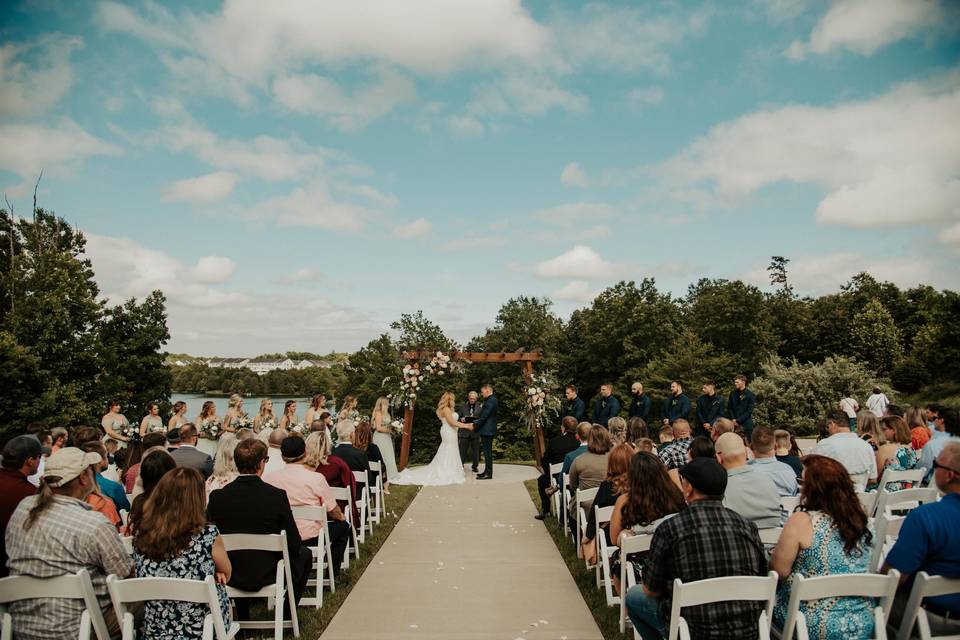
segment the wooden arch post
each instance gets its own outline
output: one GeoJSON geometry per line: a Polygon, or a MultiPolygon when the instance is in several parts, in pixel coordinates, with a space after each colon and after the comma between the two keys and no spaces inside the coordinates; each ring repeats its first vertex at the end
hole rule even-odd
{"type": "MultiPolygon", "coordinates": [[[[453,352],[449,354],[452,359],[484,363],[517,363],[521,364],[524,381],[529,384],[532,380],[534,369],[534,363],[542,359],[542,353],[539,349],[531,352],[453,352]]],[[[401,470],[407,467],[411,440],[414,411],[413,403],[407,402],[405,406],[399,466],[401,470]]],[[[401,358],[411,363],[418,363],[433,357],[435,352],[414,351],[401,353],[401,358]]],[[[542,430],[538,428],[533,435],[533,442],[537,466],[542,458],[545,446],[542,430]]]]}

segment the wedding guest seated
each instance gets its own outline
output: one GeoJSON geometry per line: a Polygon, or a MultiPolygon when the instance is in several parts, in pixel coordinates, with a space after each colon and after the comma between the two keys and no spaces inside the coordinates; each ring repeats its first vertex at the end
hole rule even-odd
{"type": "Polygon", "coordinates": [[[919,451],[928,442],[932,435],[931,430],[927,422],[924,410],[919,406],[910,406],[904,417],[907,427],[910,432],[912,448],[919,451]]]}
{"type": "Polygon", "coordinates": [[[573,461],[568,478],[568,485],[570,489],[570,500],[569,511],[572,522],[575,518],[575,511],[579,505],[589,509],[590,503],[576,505],[576,491],[598,487],[607,475],[608,458],[611,447],[611,442],[608,430],[600,425],[593,425],[589,433],[587,451],[573,461]]]}
{"type": "Polygon", "coordinates": [[[614,416],[609,419],[607,423],[607,427],[611,440],[613,446],[616,446],[627,441],[627,422],[622,418],[618,416],[614,416]]]}
{"type": "Polygon", "coordinates": [[[539,514],[535,515],[535,519],[542,520],[552,513],[552,505],[550,497],[554,492],[547,492],[555,481],[559,485],[559,476],[554,479],[549,478],[550,465],[563,463],[566,455],[579,447],[579,442],[574,432],[577,425],[576,418],[568,415],[561,420],[561,434],[550,439],[545,449],[544,454],[540,462],[542,471],[538,479],[538,491],[541,502],[541,509],[539,514]]]}
{"type": "MultiPolygon", "coordinates": [[[[617,498],[610,522],[610,538],[613,544],[619,546],[621,534],[626,531],[632,535],[652,533],[665,519],[687,508],[680,488],[672,482],[658,456],[651,452],[642,452],[633,456],[630,461],[626,490],[617,498]]],[[[617,593],[620,593],[620,558],[618,550],[612,559],[612,573],[617,593]]],[[[639,557],[629,557],[630,561],[642,566],[646,554],[642,553],[639,557]]]]}
{"type": "Polygon", "coordinates": [[[219,440],[212,474],[206,481],[206,492],[207,498],[212,491],[223,488],[235,479],[238,474],[234,459],[234,451],[237,444],[240,440],[238,431],[236,436],[230,433],[224,433],[219,440]]]}
{"type": "MultiPolygon", "coordinates": [[[[707,437],[703,436],[698,436],[691,439],[691,443],[687,451],[685,464],[699,457],[705,457],[715,459],[716,454],[714,442],[707,437]]],[[[674,468],[667,471],[668,475],[674,483],[678,489],[682,486],[678,468],[674,468]]]]}
{"type": "MultiPolygon", "coordinates": [[[[928,470],[924,482],[930,482],[933,475],[933,463],[948,442],[955,441],[960,441],[960,414],[957,409],[933,405],[937,412],[931,416],[934,427],[931,433],[931,438],[922,448],[919,466],[928,470]]],[[[928,407],[928,414],[932,408],[928,407]]]]}
{"type": "MultiPolygon", "coordinates": [[[[338,437],[338,443],[333,452],[338,457],[345,461],[352,471],[361,471],[367,473],[369,470],[369,459],[366,453],[357,448],[353,443],[355,428],[354,424],[352,420],[342,420],[337,424],[336,429],[338,437]]],[[[355,498],[359,498],[359,493],[354,493],[355,498]]]]}
{"type": "Polygon", "coordinates": [[[634,445],[634,448],[638,450],[639,442],[644,439],[649,439],[648,431],[646,421],[641,417],[637,416],[630,418],[627,422],[627,430],[626,441],[634,445]]]}
{"type": "Polygon", "coordinates": [[[643,437],[634,442],[635,451],[639,452],[643,452],[656,453],[656,446],[653,441],[649,438],[643,437]]]}
{"type": "MultiPolygon", "coordinates": [[[[5,535],[8,522],[14,511],[23,499],[36,494],[37,489],[27,478],[36,472],[42,457],[42,449],[40,441],[34,435],[21,435],[13,438],[4,445],[2,457],[2,469],[0,469],[0,526],[5,535]]],[[[6,566],[7,555],[5,545],[0,555],[0,577],[5,577],[9,573],[6,566]]]]}
{"type": "MultiPolygon", "coordinates": [[[[836,460],[819,455],[809,455],[803,459],[804,472],[799,507],[787,521],[772,555],[770,566],[781,578],[774,615],[775,624],[782,628],[787,614],[791,588],[797,573],[806,578],[841,574],[864,573],[868,571],[873,539],[867,518],[850,477],[844,466],[836,460]]],[[[800,614],[805,616],[811,639],[825,640],[835,638],[872,638],[874,633],[873,598],[841,597],[816,600],[800,603],[800,614]]]]}
{"type": "MultiPolygon", "coordinates": [[[[315,472],[316,460],[308,457],[306,444],[303,438],[296,436],[286,438],[280,447],[286,466],[263,476],[264,481],[285,491],[291,506],[324,506],[327,512],[334,575],[339,574],[345,551],[351,535],[351,531],[340,508],[330,492],[330,487],[323,475],[315,472]]],[[[314,520],[297,520],[296,523],[304,546],[313,547],[317,545],[322,526],[314,520]]]]}
{"type": "Polygon", "coordinates": [[[768,475],[775,485],[780,496],[796,496],[798,492],[797,476],[793,468],[777,459],[775,455],[776,447],[776,439],[774,431],[768,427],[763,426],[754,428],[752,435],[751,446],[755,459],[749,464],[754,470],[768,475]]]}
{"type": "Polygon", "coordinates": [[[99,441],[102,439],[103,435],[102,431],[97,428],[84,425],[80,425],[72,429],[71,438],[74,447],[80,448],[84,443],[92,441],[99,441]]]}
{"type": "MultiPolygon", "coordinates": [[[[767,562],[756,526],[735,512],[723,506],[722,501],[727,485],[727,473],[716,461],[706,458],[698,458],[680,468],[684,499],[689,507],[656,527],[642,573],[642,582],[627,591],[625,605],[635,628],[645,640],[662,638],[669,623],[673,582],[678,578],[685,582],[730,576],[764,576],[767,570],[767,562]]],[[[764,604],[760,602],[732,600],[687,608],[683,613],[692,637],[700,639],[733,639],[752,640],[758,637],[757,621],[764,604]]]]}
{"type": "Polygon", "coordinates": [[[370,423],[366,421],[361,421],[356,427],[354,431],[352,440],[354,444],[355,448],[367,455],[368,461],[367,474],[368,472],[368,487],[373,487],[376,481],[377,474],[369,469],[369,463],[379,463],[383,469],[383,457],[379,448],[372,440],[373,431],[370,423]]]}
{"type": "Polygon", "coordinates": [[[135,531],[142,516],[145,503],[158,483],[165,474],[177,466],[171,455],[161,448],[154,448],[148,451],[140,464],[139,479],[142,488],[141,492],[134,497],[128,517],[127,535],[131,535],[135,531]]]}
{"type": "Polygon", "coordinates": [[[88,452],[94,452],[101,456],[101,460],[97,466],[97,477],[99,493],[111,500],[118,511],[122,510],[129,511],[131,506],[127,497],[123,485],[104,477],[103,472],[108,466],[106,450],[102,442],[92,441],[84,444],[80,448],[88,452]]]}
{"type": "MultiPolygon", "coordinates": [[[[294,604],[299,602],[305,589],[312,563],[311,550],[303,545],[285,492],[262,481],[267,459],[267,447],[259,439],[239,441],[233,453],[239,476],[226,487],[211,492],[207,511],[212,522],[216,524],[221,534],[245,533],[254,534],[274,534],[286,531],[291,571],[294,584],[294,604]]],[[[256,591],[274,582],[279,554],[268,552],[243,550],[229,553],[233,570],[228,585],[246,591],[256,591]]],[[[249,599],[237,599],[236,604],[238,618],[249,619],[249,599]]]]}
{"type": "MultiPolygon", "coordinates": [[[[306,439],[307,455],[308,460],[315,461],[315,468],[317,472],[322,474],[331,487],[349,488],[351,495],[356,495],[356,487],[355,478],[351,469],[341,458],[330,454],[332,444],[329,438],[329,431],[323,430],[311,433],[306,439]]],[[[352,519],[354,526],[359,526],[359,510],[355,502],[352,519]]],[[[338,501],[338,505],[342,511],[346,510],[348,505],[347,501],[338,501]]]]}
{"type": "Polygon", "coordinates": [[[584,421],[579,423],[576,428],[576,437],[579,443],[578,447],[567,453],[564,457],[562,470],[564,474],[569,474],[572,465],[575,459],[587,451],[589,434],[592,428],[592,424],[584,421]]]}
{"type": "Polygon", "coordinates": [[[267,454],[268,456],[265,472],[270,472],[282,468],[283,464],[282,455],[280,451],[280,446],[285,439],[291,434],[285,427],[272,430],[267,440],[268,450],[267,454]]]}
{"type": "Polygon", "coordinates": [[[659,445],[658,446],[658,453],[663,451],[671,445],[674,440],[673,429],[671,425],[667,424],[662,426],[659,431],[658,436],[659,445]]]}
{"type": "Polygon", "coordinates": [[[134,499],[143,492],[143,484],[140,478],[140,468],[143,460],[150,453],[157,451],[167,452],[166,439],[165,434],[156,432],[149,433],[142,439],[143,449],[140,462],[133,465],[130,471],[134,476],[134,483],[133,488],[130,492],[134,499]],[[136,472],[132,473],[135,468],[136,472]]]}
{"type": "MultiPolygon", "coordinates": [[[[882,478],[884,471],[888,469],[892,471],[902,471],[911,470],[917,467],[919,460],[919,454],[912,446],[912,438],[906,422],[903,418],[896,416],[886,416],[879,421],[886,442],[878,448],[876,455],[878,477],[882,478]]],[[[886,482],[886,491],[896,491],[912,487],[912,483],[905,481],[886,482]]]]}
{"type": "Polygon", "coordinates": [[[681,467],[687,463],[686,455],[692,441],[691,434],[691,428],[689,422],[683,418],[678,418],[673,421],[671,425],[673,429],[673,441],[661,450],[659,455],[662,461],[668,470],[681,467]]]}
{"type": "Polygon", "coordinates": [[[181,441],[181,435],[180,428],[176,427],[165,432],[166,443],[168,452],[171,453],[180,447],[181,441]]]}
{"type": "Polygon", "coordinates": [[[870,444],[875,452],[885,441],[883,434],[880,428],[879,418],[871,411],[867,410],[863,410],[858,413],[858,419],[856,428],[856,432],[860,438],[870,444]]]}
{"type": "Polygon", "coordinates": [[[136,482],[136,477],[142,457],[144,448],[143,441],[139,439],[135,439],[130,441],[124,451],[123,462],[119,476],[127,494],[132,493],[136,482]]]}
{"type": "MultiPolygon", "coordinates": [[[[23,499],[14,512],[7,527],[6,541],[10,574],[44,578],[75,574],[85,568],[90,574],[97,600],[112,635],[119,636],[120,629],[106,588],[106,575],[113,574],[123,578],[132,576],[133,563],[113,525],[91,509],[85,500],[97,485],[95,466],[99,464],[100,455],[73,447],[63,447],[48,458],[38,494],[23,499]]],[[[82,600],[41,598],[23,600],[11,603],[7,607],[13,621],[13,637],[29,640],[44,638],[74,638],[79,637],[81,614],[85,606],[82,600]]]]}
{"type": "Polygon", "coordinates": [[[785,429],[776,429],[774,433],[776,445],[776,459],[788,465],[795,472],[797,479],[802,475],[802,467],[799,448],[791,432],[785,429]]]}
{"type": "Polygon", "coordinates": [[[782,523],[782,511],[779,493],[771,477],[748,464],[746,450],[742,439],[735,433],[725,433],[715,442],[717,458],[727,472],[728,478],[723,504],[754,523],[759,528],[771,528],[780,527],[782,523]]]}
{"type": "MultiPolygon", "coordinates": [[[[609,454],[606,477],[599,486],[598,491],[588,511],[587,527],[585,535],[581,541],[583,554],[590,564],[596,563],[597,546],[594,539],[598,535],[595,509],[613,506],[617,500],[626,490],[628,479],[627,477],[631,459],[636,454],[631,444],[623,443],[614,447],[609,454]]],[[[606,524],[600,527],[608,545],[612,544],[609,526],[606,524]]]]}
{"type": "Polygon", "coordinates": [[[855,434],[851,432],[847,415],[842,411],[832,411],[827,415],[826,425],[829,436],[819,442],[813,452],[814,454],[823,455],[837,460],[846,468],[858,490],[864,489],[868,483],[877,481],[876,457],[872,448],[855,434]]]}
{"type": "Polygon", "coordinates": [[[250,428],[241,428],[236,431],[235,434],[236,439],[240,441],[255,438],[256,436],[255,432],[250,428]]]}
{"type": "MultiPolygon", "coordinates": [[[[891,624],[898,628],[916,574],[921,571],[953,579],[960,579],[960,505],[960,442],[948,442],[935,460],[933,469],[935,485],[944,495],[939,501],[922,505],[910,511],[902,525],[896,543],[887,555],[881,573],[887,573],[892,567],[901,573],[900,586],[891,613],[891,624]]],[[[957,634],[960,630],[960,593],[925,599],[924,607],[939,618],[930,617],[932,635],[957,634]]]]}
{"type": "MultiPolygon", "coordinates": [[[[213,459],[207,454],[197,449],[198,431],[192,423],[186,423],[179,428],[180,444],[171,454],[178,466],[195,469],[202,474],[205,479],[211,475],[213,468],[213,459]]],[[[226,436],[225,432],[221,437],[226,436]]]]}
{"type": "Polygon", "coordinates": [[[120,478],[119,471],[117,467],[116,458],[119,449],[119,445],[117,441],[111,438],[108,438],[102,441],[106,455],[107,466],[100,471],[100,476],[115,482],[120,483],[120,478]]]}
{"type": "MultiPolygon", "coordinates": [[[[154,577],[204,580],[209,576],[215,576],[218,599],[225,626],[230,626],[230,606],[225,587],[231,576],[231,564],[217,526],[208,522],[205,508],[206,500],[203,477],[197,470],[179,466],[163,476],[152,492],[133,543],[136,578],[154,577]]],[[[204,618],[209,612],[207,605],[172,601],[153,600],[144,603],[141,637],[166,640],[199,639],[203,638],[204,618]]]]}

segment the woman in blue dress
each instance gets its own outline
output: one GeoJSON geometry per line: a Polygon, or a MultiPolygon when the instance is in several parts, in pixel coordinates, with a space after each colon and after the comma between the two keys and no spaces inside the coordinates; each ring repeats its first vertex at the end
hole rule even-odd
{"type": "MultiPolygon", "coordinates": [[[[819,455],[810,455],[804,458],[800,502],[796,512],[787,521],[769,564],[781,577],[774,614],[774,623],[781,629],[786,618],[794,576],[798,574],[807,577],[867,572],[874,539],[865,514],[847,470],[838,461],[819,455]]],[[[799,614],[805,617],[811,640],[852,640],[873,638],[874,629],[873,609],[877,605],[873,598],[843,597],[801,602],[799,614]]]]}
{"type": "MultiPolygon", "coordinates": [[[[898,416],[886,416],[879,421],[885,442],[877,451],[878,482],[881,479],[885,470],[900,471],[913,470],[919,462],[918,452],[912,448],[912,437],[906,421],[898,416]]],[[[912,483],[905,481],[886,482],[886,491],[897,491],[912,488],[912,483]]]]}
{"type": "MultiPolygon", "coordinates": [[[[178,467],[165,474],[147,500],[142,518],[134,531],[134,557],[137,577],[164,577],[203,580],[209,575],[216,578],[219,603],[225,627],[230,626],[230,609],[225,587],[231,573],[231,565],[223,542],[215,525],[208,523],[205,510],[206,500],[205,486],[201,474],[193,469],[178,467]]],[[[150,601],[145,604],[141,637],[156,640],[201,639],[204,619],[209,612],[207,605],[172,601],[150,601]]]]}

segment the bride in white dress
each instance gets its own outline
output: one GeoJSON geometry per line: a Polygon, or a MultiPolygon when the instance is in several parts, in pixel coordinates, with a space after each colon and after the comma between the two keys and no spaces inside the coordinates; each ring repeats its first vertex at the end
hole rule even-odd
{"type": "Polygon", "coordinates": [[[465,482],[464,467],[460,459],[457,429],[472,429],[472,425],[459,422],[459,417],[453,410],[455,399],[453,392],[445,392],[440,399],[436,413],[441,422],[441,443],[432,461],[426,466],[413,469],[407,468],[399,474],[392,484],[411,484],[431,486],[461,484],[465,482]]]}

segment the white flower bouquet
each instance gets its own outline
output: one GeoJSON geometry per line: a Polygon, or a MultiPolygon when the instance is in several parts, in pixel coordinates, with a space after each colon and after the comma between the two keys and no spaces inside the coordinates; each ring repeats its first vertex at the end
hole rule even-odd
{"type": "Polygon", "coordinates": [[[201,422],[199,426],[199,436],[207,439],[214,440],[218,439],[222,431],[222,424],[220,421],[212,419],[206,419],[201,422]]]}
{"type": "Polygon", "coordinates": [[[400,420],[393,420],[390,424],[391,428],[398,434],[402,434],[403,429],[404,425],[404,422],[400,420]]]}
{"type": "Polygon", "coordinates": [[[297,434],[301,436],[305,436],[309,431],[309,427],[303,422],[299,422],[297,423],[293,423],[288,426],[288,431],[292,433],[297,434]]]}
{"type": "Polygon", "coordinates": [[[237,416],[233,419],[232,424],[235,430],[246,429],[251,429],[253,425],[252,421],[246,414],[242,414],[237,416]]]}

